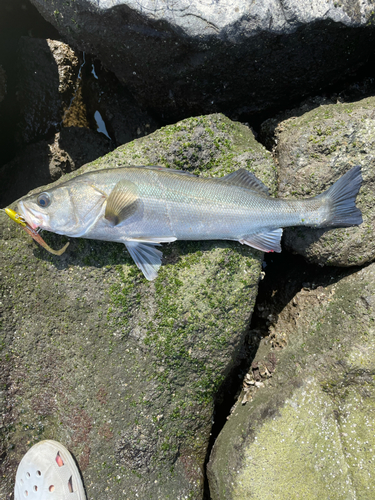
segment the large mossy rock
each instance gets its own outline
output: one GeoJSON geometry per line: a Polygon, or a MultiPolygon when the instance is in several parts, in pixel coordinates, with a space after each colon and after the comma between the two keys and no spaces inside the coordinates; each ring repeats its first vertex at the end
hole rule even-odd
{"type": "Polygon", "coordinates": [[[278,123],[275,132],[276,143],[275,153],[279,167],[279,196],[285,198],[313,196],[322,192],[354,165],[360,165],[362,169],[363,183],[357,199],[357,206],[361,209],[363,216],[363,224],[358,227],[330,230],[324,229],[294,228],[285,231],[283,240],[286,248],[303,256],[315,263],[340,266],[351,266],[371,262],[375,257],[375,243],[374,239],[375,223],[374,197],[375,181],[375,96],[356,102],[321,105],[305,113],[302,108],[289,113],[295,115],[278,123]]]}
{"type": "MultiPolygon", "coordinates": [[[[213,416],[213,406],[219,387],[238,359],[255,300],[262,259],[261,253],[235,243],[225,242],[180,242],[164,247],[165,261],[155,282],[146,281],[121,244],[72,238],[68,251],[61,257],[53,256],[38,246],[17,226],[4,215],[0,219],[1,412],[1,466],[0,497],[10,495],[17,465],[22,456],[34,442],[51,437],[69,447],[75,455],[81,468],[89,499],[201,499],[203,494],[203,469],[213,416]]],[[[223,175],[239,167],[250,168],[275,192],[276,182],[270,154],[255,141],[249,129],[220,115],[213,115],[183,121],[122,147],[84,167],[80,171],[134,164],[153,164],[190,170],[203,175],[223,175]]],[[[66,238],[44,232],[43,237],[55,248],[61,247],[66,238]]],[[[63,178],[73,178],[77,171],[63,178]]]]}
{"type": "Polygon", "coordinates": [[[244,384],[252,393],[252,398],[246,395],[247,403],[242,405],[243,393],[233,413],[215,443],[208,468],[210,489],[213,500],[275,500],[319,499],[342,500],[369,500],[375,496],[374,472],[375,468],[375,283],[375,263],[368,267],[327,286],[319,286],[315,289],[304,289],[295,296],[281,313],[268,338],[263,340],[244,384]]]}

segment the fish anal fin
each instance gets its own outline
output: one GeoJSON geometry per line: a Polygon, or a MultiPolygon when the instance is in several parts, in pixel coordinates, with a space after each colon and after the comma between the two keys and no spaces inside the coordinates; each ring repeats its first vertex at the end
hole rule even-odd
{"type": "Polygon", "coordinates": [[[138,193],[137,186],[130,181],[126,180],[119,181],[111,192],[107,200],[105,214],[105,218],[114,226],[118,225],[119,223],[128,218],[136,212],[138,207],[138,193]]]}
{"type": "Polygon", "coordinates": [[[142,271],[147,280],[151,281],[155,279],[157,276],[158,271],[161,265],[162,257],[162,252],[155,248],[155,244],[151,243],[145,243],[137,241],[130,240],[125,242],[125,245],[130,254],[138,268],[142,271]]]}
{"type": "Polygon", "coordinates": [[[264,196],[269,196],[269,191],[267,187],[252,173],[243,168],[227,175],[220,179],[222,182],[226,182],[228,184],[252,190],[264,196]]]}
{"type": "Polygon", "coordinates": [[[283,231],[281,227],[273,230],[264,232],[254,233],[256,234],[247,235],[240,239],[240,243],[245,244],[264,252],[281,252],[281,245],[280,243],[283,231]]]}

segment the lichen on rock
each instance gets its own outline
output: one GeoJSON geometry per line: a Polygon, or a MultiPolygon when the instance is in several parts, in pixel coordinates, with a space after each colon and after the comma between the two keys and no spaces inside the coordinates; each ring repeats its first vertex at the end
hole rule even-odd
{"type": "Polygon", "coordinates": [[[270,336],[261,342],[254,363],[264,363],[272,352],[276,359],[274,372],[253,395],[252,400],[241,406],[241,396],[232,414],[215,443],[208,468],[212,500],[235,499],[315,499],[329,496],[333,500],[345,498],[371,498],[374,494],[375,407],[374,403],[375,343],[374,319],[375,264],[365,268],[328,285],[300,291],[286,306],[271,329],[270,336]],[[283,337],[287,342],[283,349],[272,347],[271,337],[283,337]]]}
{"type": "MultiPolygon", "coordinates": [[[[89,498],[129,498],[176,499],[181,498],[201,499],[203,494],[203,467],[211,429],[214,401],[221,383],[238,361],[255,300],[263,254],[239,244],[228,242],[179,242],[163,246],[165,259],[155,282],[147,282],[121,244],[72,238],[68,251],[61,257],[55,257],[36,245],[13,222],[0,217],[1,353],[2,407],[1,452],[4,457],[1,473],[7,478],[0,486],[0,497],[10,494],[16,465],[30,445],[44,438],[52,438],[62,442],[74,452],[81,468],[89,498]]],[[[275,192],[276,182],[271,155],[255,141],[250,129],[219,114],[185,120],[121,147],[57,181],[56,184],[89,170],[127,165],[159,165],[190,170],[203,175],[223,175],[241,166],[253,171],[275,192]]],[[[46,232],[42,235],[52,247],[58,248],[66,238],[46,232]]]]}

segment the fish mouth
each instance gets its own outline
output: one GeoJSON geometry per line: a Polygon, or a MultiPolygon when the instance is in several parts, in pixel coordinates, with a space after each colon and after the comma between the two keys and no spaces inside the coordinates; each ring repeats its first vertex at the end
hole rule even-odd
{"type": "Polygon", "coordinates": [[[27,223],[32,229],[36,229],[39,227],[45,227],[46,223],[47,216],[34,209],[30,207],[25,207],[24,202],[20,200],[17,207],[19,212],[23,217],[27,223]]]}

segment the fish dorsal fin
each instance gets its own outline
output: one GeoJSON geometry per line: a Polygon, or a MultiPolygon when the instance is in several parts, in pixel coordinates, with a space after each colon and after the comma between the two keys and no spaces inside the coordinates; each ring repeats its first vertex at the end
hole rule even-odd
{"type": "Polygon", "coordinates": [[[122,180],[117,183],[107,199],[105,214],[105,218],[114,226],[118,225],[119,223],[128,218],[136,212],[138,203],[138,190],[136,185],[130,181],[126,180],[122,180]]]}
{"type": "Polygon", "coordinates": [[[269,196],[269,191],[267,187],[252,173],[244,169],[240,169],[223,177],[220,180],[229,184],[244,188],[249,189],[256,192],[260,194],[269,196]]]}
{"type": "Polygon", "coordinates": [[[281,227],[276,229],[272,230],[244,236],[244,237],[240,239],[240,243],[245,244],[252,247],[264,252],[281,252],[281,247],[280,242],[283,231],[281,227]]]}

